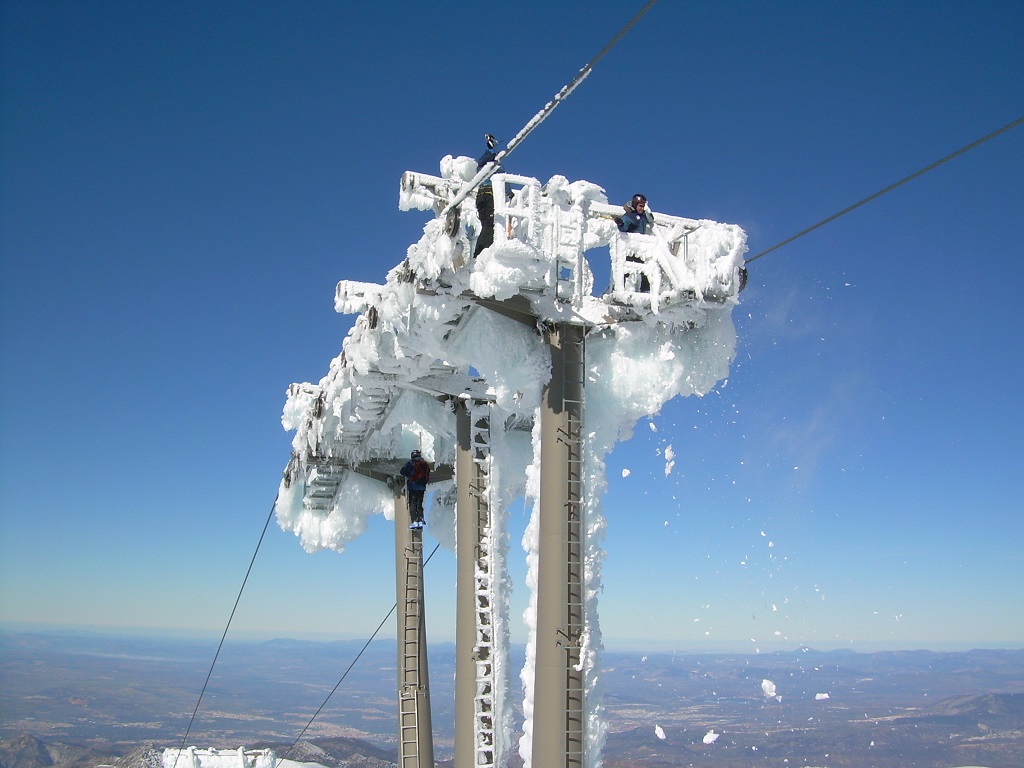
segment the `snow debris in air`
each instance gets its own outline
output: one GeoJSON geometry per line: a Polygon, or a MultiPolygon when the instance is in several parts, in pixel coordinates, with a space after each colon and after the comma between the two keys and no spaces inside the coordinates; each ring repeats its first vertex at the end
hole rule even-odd
{"type": "Polygon", "coordinates": [[[766,699],[771,699],[773,698],[781,702],[782,698],[776,691],[776,686],[774,682],[765,678],[761,684],[762,692],[766,699]]]}

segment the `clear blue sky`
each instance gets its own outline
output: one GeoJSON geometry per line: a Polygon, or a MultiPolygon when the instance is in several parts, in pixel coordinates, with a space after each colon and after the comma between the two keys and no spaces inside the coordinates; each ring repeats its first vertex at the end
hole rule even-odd
{"type": "MultiPolygon", "coordinates": [[[[433,173],[445,153],[478,155],[486,130],[508,140],[643,4],[576,0],[558,3],[289,3],[21,2],[2,5],[1,205],[2,425],[0,452],[0,621],[221,631],[274,498],[291,444],[279,421],[288,384],[322,377],[352,321],[333,312],[333,288],[340,278],[380,282],[419,234],[428,214],[397,211],[398,182],[405,169],[433,173]]],[[[1019,298],[1024,288],[1024,125],[754,263],[737,320],[739,353],[727,385],[704,398],[675,401],[610,457],[603,623],[607,639],[648,638],[677,647],[926,647],[1024,644],[1024,418],[1019,298]],[[668,478],[661,453],[669,444],[677,460],[668,478]]],[[[1024,114],[1024,7],[1019,2],[685,3],[661,0],[599,64],[589,79],[509,158],[508,169],[543,179],[555,174],[598,182],[615,202],[642,190],[655,211],[740,224],[754,254],[1024,114]]],[[[346,553],[308,555],[272,522],[235,620],[236,630],[280,636],[368,635],[394,602],[389,524],[379,518],[346,553]]],[[[440,551],[431,566],[430,632],[451,637],[454,557],[440,551]]]]}

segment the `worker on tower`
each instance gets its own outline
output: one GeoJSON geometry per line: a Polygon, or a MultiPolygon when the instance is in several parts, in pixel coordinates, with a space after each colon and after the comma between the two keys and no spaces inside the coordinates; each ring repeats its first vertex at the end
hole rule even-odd
{"type": "Polygon", "coordinates": [[[624,204],[624,215],[614,218],[620,232],[632,232],[642,234],[653,234],[654,219],[652,214],[647,209],[647,198],[642,194],[637,193],[633,196],[630,201],[624,204]]]}
{"type": "MultiPolygon", "coordinates": [[[[493,244],[494,232],[494,201],[492,185],[488,177],[478,188],[476,196],[476,206],[481,225],[481,229],[474,252],[474,258],[486,248],[493,244]]],[[[486,150],[478,161],[477,172],[481,170],[487,165],[496,161],[498,141],[492,134],[485,134],[486,150]]]]}
{"type": "Polygon", "coordinates": [[[424,525],[424,496],[427,485],[430,481],[430,468],[419,450],[412,450],[410,459],[401,469],[399,473],[407,479],[406,483],[409,511],[411,520],[410,529],[422,529],[424,525]]]}
{"type": "MultiPolygon", "coordinates": [[[[654,220],[653,216],[647,209],[647,200],[644,195],[637,193],[623,206],[625,214],[614,218],[619,231],[627,233],[653,234],[654,220]]],[[[647,275],[641,272],[640,276],[639,291],[643,293],[650,293],[650,283],[647,275]]],[[[638,254],[632,253],[626,256],[626,260],[635,263],[643,263],[644,261],[638,254]]]]}

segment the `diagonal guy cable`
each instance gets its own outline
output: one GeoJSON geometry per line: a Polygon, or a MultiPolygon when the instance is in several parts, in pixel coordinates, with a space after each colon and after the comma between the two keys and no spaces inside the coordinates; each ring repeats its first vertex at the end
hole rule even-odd
{"type": "Polygon", "coordinates": [[[748,264],[769,253],[828,223],[915,178],[1003,133],[1024,122],[1024,116],[1014,121],[931,164],[869,196],[829,217],[807,228],[771,247],[745,260],[743,264],[748,264]]]}
{"type": "Polygon", "coordinates": [[[221,651],[227,634],[236,611],[254,563],[271,520],[278,500],[276,496],[272,505],[258,542],[232,609],[213,660],[211,664],[197,701],[196,705],[183,738],[172,768],[176,768],[178,759],[185,747],[186,741],[193,725],[199,708],[221,651]]]}
{"type": "MultiPolygon", "coordinates": [[[[349,665],[339,680],[292,744],[282,756],[286,757],[292,751],[333,696],[347,676],[385,624],[398,607],[396,602],[349,665]]],[[[440,546],[440,541],[424,562],[424,567],[428,564],[440,546]]]]}

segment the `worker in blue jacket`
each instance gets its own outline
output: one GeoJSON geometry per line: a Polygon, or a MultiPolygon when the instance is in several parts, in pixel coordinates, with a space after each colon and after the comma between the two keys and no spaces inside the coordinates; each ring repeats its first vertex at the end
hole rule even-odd
{"type": "Polygon", "coordinates": [[[625,214],[615,219],[619,231],[643,234],[649,234],[653,233],[654,220],[653,216],[647,209],[647,198],[642,194],[636,194],[623,206],[625,214]]]}
{"type": "MultiPolygon", "coordinates": [[[[619,217],[614,218],[619,231],[627,233],[653,234],[654,219],[652,214],[647,209],[647,200],[644,195],[637,193],[623,206],[625,213],[619,217]]],[[[639,291],[643,293],[650,293],[650,282],[646,274],[640,273],[639,291]]],[[[632,253],[626,256],[626,260],[635,263],[642,263],[643,259],[632,253]]]]}

